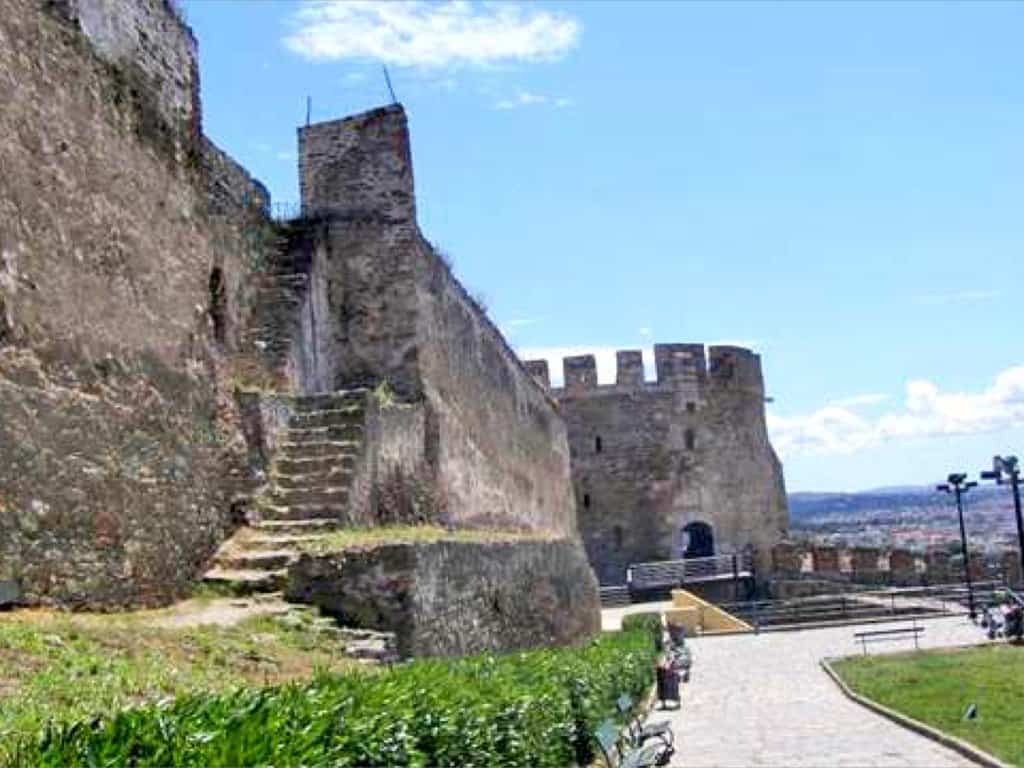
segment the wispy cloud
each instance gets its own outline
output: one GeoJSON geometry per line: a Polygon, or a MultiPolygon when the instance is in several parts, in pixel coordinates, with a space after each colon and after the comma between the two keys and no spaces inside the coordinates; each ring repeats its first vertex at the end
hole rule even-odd
{"type": "Polygon", "coordinates": [[[926,305],[942,305],[976,303],[991,300],[1000,296],[1002,292],[994,289],[971,289],[962,291],[934,294],[925,294],[912,297],[915,303],[926,305]]]}
{"type": "Polygon", "coordinates": [[[789,417],[768,413],[768,428],[776,448],[784,455],[851,454],[894,440],[976,434],[1024,424],[1024,366],[1014,366],[998,374],[990,386],[978,392],[944,392],[933,382],[926,380],[908,381],[902,408],[886,412],[874,418],[868,418],[854,411],[855,406],[881,402],[878,395],[864,395],[837,401],[809,414],[789,417]]]}
{"type": "Polygon", "coordinates": [[[581,21],[569,15],[510,4],[477,3],[466,0],[449,0],[443,3],[380,1],[376,0],[337,2],[319,1],[303,3],[288,21],[293,30],[283,39],[287,48],[310,60],[371,59],[398,66],[429,68],[480,67],[504,63],[557,60],[578,45],[582,32],[581,21]]]}
{"type": "Polygon", "coordinates": [[[500,100],[494,103],[494,108],[498,110],[509,110],[527,106],[540,105],[549,105],[559,108],[563,108],[573,105],[572,100],[565,97],[554,98],[554,99],[542,94],[538,94],[527,91],[520,91],[513,97],[500,100]]]}
{"type": "Polygon", "coordinates": [[[862,406],[876,405],[890,398],[888,395],[879,393],[869,393],[867,394],[860,394],[835,400],[829,405],[842,408],[850,408],[862,406]]]}
{"type": "Polygon", "coordinates": [[[538,316],[536,317],[517,318],[504,322],[502,327],[508,327],[513,328],[534,325],[546,319],[544,316],[538,316]]]}

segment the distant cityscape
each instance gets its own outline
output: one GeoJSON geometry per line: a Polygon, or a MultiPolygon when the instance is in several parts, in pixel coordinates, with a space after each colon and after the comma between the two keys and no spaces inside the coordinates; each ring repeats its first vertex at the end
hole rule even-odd
{"type": "MultiPolygon", "coordinates": [[[[857,493],[793,493],[789,495],[790,515],[790,538],[835,546],[854,546],[903,548],[920,552],[930,548],[947,548],[954,552],[960,551],[960,536],[955,504],[952,496],[928,487],[881,488],[857,493]]],[[[971,549],[994,551],[1017,547],[1017,533],[1011,493],[1007,487],[981,485],[965,495],[965,528],[971,549]]]]}

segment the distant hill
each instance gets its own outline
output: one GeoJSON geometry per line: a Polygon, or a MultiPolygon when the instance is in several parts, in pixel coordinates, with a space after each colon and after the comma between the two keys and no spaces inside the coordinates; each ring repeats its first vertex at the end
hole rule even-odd
{"type": "MultiPolygon", "coordinates": [[[[848,520],[854,518],[903,517],[905,513],[919,513],[927,509],[952,509],[952,500],[949,495],[936,491],[934,486],[899,486],[852,493],[799,492],[788,494],[791,523],[796,526],[805,523],[821,524],[831,517],[840,517],[848,520]]],[[[969,508],[978,505],[987,507],[994,503],[1001,504],[1010,498],[1007,488],[987,485],[973,488],[967,496],[969,508]]]]}

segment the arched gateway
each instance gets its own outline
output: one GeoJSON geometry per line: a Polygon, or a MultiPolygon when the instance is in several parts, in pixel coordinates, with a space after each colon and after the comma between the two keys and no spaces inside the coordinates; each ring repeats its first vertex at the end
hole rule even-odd
{"type": "Polygon", "coordinates": [[[715,555],[714,539],[712,530],[710,525],[701,521],[696,521],[688,524],[682,528],[682,558],[690,558],[709,557],[715,555]]]}

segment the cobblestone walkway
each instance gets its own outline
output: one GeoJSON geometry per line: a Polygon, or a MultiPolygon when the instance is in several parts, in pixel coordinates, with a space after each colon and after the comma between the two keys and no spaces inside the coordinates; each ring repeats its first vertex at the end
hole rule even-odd
{"type": "MultiPolygon", "coordinates": [[[[671,719],[678,747],[670,766],[714,766],[724,768],[767,765],[775,768],[840,766],[873,768],[881,766],[912,766],[922,768],[974,765],[958,754],[903,728],[847,699],[819,666],[820,658],[856,654],[860,650],[851,637],[859,628],[848,626],[823,629],[688,639],[694,658],[693,681],[683,687],[683,706],[679,712],[651,712],[650,721],[671,719]]],[[[919,622],[926,627],[921,646],[929,647],[974,644],[984,639],[980,630],[961,616],[919,622]]],[[[909,639],[874,644],[877,651],[912,649],[909,639]]],[[[870,630],[908,625],[904,622],[871,625],[870,630]]]]}

